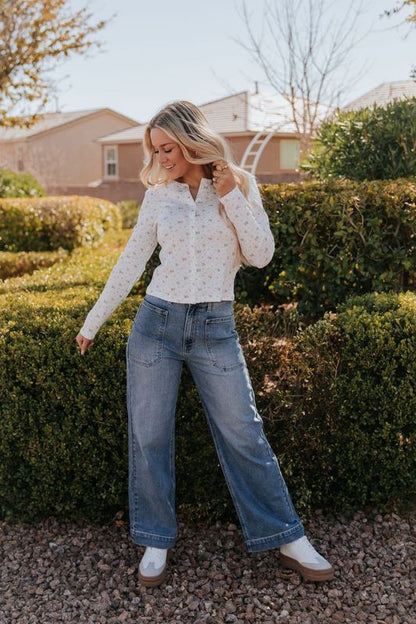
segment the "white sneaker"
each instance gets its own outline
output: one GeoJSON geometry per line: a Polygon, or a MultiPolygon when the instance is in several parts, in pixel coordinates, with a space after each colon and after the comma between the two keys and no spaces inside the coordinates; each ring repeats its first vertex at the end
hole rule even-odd
{"type": "Polygon", "coordinates": [[[167,573],[166,569],[167,565],[167,558],[168,550],[151,547],[147,547],[140,563],[139,568],[139,581],[146,587],[155,587],[163,583],[166,577],[167,573]]]}
{"type": "Polygon", "coordinates": [[[331,580],[334,576],[334,572],[330,563],[316,551],[305,535],[303,537],[280,547],[280,561],[286,567],[300,572],[305,581],[322,581],[331,580]]]}

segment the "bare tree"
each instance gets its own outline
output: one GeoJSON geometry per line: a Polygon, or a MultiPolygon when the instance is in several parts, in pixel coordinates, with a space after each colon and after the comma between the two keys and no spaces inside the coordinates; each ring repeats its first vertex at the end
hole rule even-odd
{"type": "Polygon", "coordinates": [[[250,54],[263,71],[270,87],[284,98],[288,105],[291,119],[300,137],[301,151],[305,151],[320,121],[326,112],[339,104],[341,96],[350,88],[361,72],[355,72],[355,76],[351,76],[348,64],[351,54],[363,36],[358,26],[359,18],[362,13],[362,0],[351,0],[345,4],[342,18],[333,16],[333,0],[265,0],[263,8],[261,29],[256,30],[253,18],[248,9],[246,0],[242,0],[241,9],[248,36],[248,43],[238,41],[250,54]]]}

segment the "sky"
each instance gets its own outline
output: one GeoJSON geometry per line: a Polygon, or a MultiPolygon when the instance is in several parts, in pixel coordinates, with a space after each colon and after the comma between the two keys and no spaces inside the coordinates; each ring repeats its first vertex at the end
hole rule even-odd
{"type": "MultiPolygon", "coordinates": [[[[241,0],[110,0],[70,0],[72,7],[78,9],[88,4],[88,10],[98,19],[112,19],[98,35],[103,47],[85,57],[74,57],[55,70],[52,75],[57,84],[56,96],[51,100],[50,110],[73,111],[95,108],[108,107],[139,122],[145,122],[167,102],[178,99],[187,99],[198,105],[244,90],[254,90],[256,80],[261,90],[270,90],[270,86],[261,69],[240,43],[248,43],[248,33],[241,14],[241,0]]],[[[380,18],[384,11],[395,6],[399,0],[363,0],[363,11],[355,30],[356,36],[362,36],[348,64],[349,68],[360,74],[357,80],[351,83],[340,104],[345,104],[382,83],[408,79],[412,66],[416,64],[416,30],[406,25],[395,27],[405,17],[405,13],[399,18],[380,18]]],[[[251,22],[257,30],[261,27],[263,0],[246,0],[251,22]]],[[[345,20],[348,0],[331,0],[334,20],[345,20]]]]}

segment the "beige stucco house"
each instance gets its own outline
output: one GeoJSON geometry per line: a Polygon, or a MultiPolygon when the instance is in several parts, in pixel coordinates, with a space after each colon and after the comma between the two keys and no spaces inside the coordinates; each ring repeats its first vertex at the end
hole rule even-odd
{"type": "Polygon", "coordinates": [[[0,128],[0,168],[6,168],[14,171],[32,173],[44,186],[49,194],[58,193],[68,194],[99,183],[102,176],[101,146],[96,140],[104,135],[137,126],[136,121],[107,108],[64,113],[60,112],[45,114],[36,124],[29,128],[0,128]]]}
{"type": "MultiPolygon", "coordinates": [[[[300,139],[290,118],[287,102],[280,96],[275,94],[253,93],[246,91],[200,105],[211,126],[228,140],[236,162],[255,175],[260,182],[278,182],[284,180],[297,180],[301,176],[298,169],[300,139]]],[[[127,199],[136,199],[140,201],[145,190],[138,180],[138,175],[143,162],[143,154],[142,143],[145,124],[137,126],[101,137],[98,141],[102,147],[102,182],[95,190],[112,200],[127,199]]]]}

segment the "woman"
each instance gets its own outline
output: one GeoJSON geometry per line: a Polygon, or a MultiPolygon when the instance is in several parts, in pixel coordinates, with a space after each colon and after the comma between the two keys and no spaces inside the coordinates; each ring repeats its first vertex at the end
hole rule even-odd
{"type": "Polygon", "coordinates": [[[265,437],[243,355],[235,332],[232,306],[234,277],[242,263],[261,267],[269,264],[274,252],[274,242],[255,179],[233,164],[228,145],[209,126],[202,112],[190,102],[173,102],[155,115],[146,128],[144,142],[146,163],[140,176],[147,189],[136,226],[99,299],[88,315],[77,339],[82,355],[92,346],[96,332],[127,295],[143,271],[157,244],[161,245],[160,264],[155,270],[135,320],[127,345],[129,437],[129,496],[131,537],[135,543],[146,547],[139,569],[140,582],[146,586],[159,586],[166,577],[168,550],[174,546],[177,535],[175,514],[174,427],[175,407],[182,366],[186,362],[197,386],[226,479],[240,520],[248,551],[253,552],[279,547],[282,564],[300,572],[305,579],[317,581],[332,579],[332,566],[318,554],[304,535],[304,529],[294,509],[276,458],[265,437]]]}

